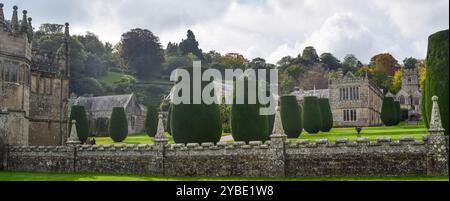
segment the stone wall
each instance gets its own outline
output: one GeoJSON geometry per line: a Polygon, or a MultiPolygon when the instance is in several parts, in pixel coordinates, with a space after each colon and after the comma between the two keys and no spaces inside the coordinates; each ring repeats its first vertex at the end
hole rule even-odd
{"type": "Polygon", "coordinates": [[[150,145],[90,145],[64,146],[10,146],[7,151],[7,156],[4,162],[7,171],[71,172],[94,172],[127,173],[172,176],[236,176],[255,177],[259,176],[270,177],[297,176],[349,176],[390,175],[394,176],[417,175],[448,175],[448,163],[442,162],[443,159],[448,162],[448,136],[444,136],[430,143],[427,137],[422,140],[415,141],[410,137],[403,137],[397,141],[393,141],[389,138],[381,138],[375,141],[371,141],[367,138],[360,138],[353,142],[346,139],[338,139],[334,142],[323,140],[311,141],[303,140],[293,143],[274,138],[264,143],[258,141],[247,144],[240,142],[232,144],[225,143],[179,144],[167,144],[160,142],[150,145]],[[438,143],[439,150],[432,148],[438,143]],[[447,147],[442,150],[441,145],[447,147]]]}
{"type": "Polygon", "coordinates": [[[25,112],[21,111],[12,111],[6,110],[4,111],[0,111],[0,137],[4,139],[5,144],[16,145],[28,145],[29,141],[29,120],[25,117],[25,112]]]}

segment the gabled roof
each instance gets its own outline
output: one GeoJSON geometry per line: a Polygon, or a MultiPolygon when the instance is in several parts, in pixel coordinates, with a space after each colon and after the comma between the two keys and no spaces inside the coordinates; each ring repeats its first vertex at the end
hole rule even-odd
{"type": "Polygon", "coordinates": [[[90,97],[79,97],[75,100],[74,104],[84,106],[86,111],[108,111],[115,107],[126,107],[131,100],[133,98],[134,94],[127,94],[125,95],[114,95],[110,96],[90,97]]]}
{"type": "Polygon", "coordinates": [[[352,72],[348,71],[344,76],[343,78],[346,79],[356,79],[356,77],[352,72]]]}

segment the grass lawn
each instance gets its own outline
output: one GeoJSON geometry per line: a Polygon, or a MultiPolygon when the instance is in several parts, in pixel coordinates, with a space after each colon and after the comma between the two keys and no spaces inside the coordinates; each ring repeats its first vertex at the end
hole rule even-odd
{"type": "Polygon", "coordinates": [[[399,177],[394,177],[390,176],[384,177],[302,177],[280,178],[268,178],[258,177],[254,178],[238,177],[165,177],[161,176],[139,175],[104,174],[90,173],[41,173],[19,172],[0,172],[0,181],[449,181],[448,177],[413,176],[399,177]]]}
{"type": "MultiPolygon", "coordinates": [[[[361,133],[362,137],[367,137],[374,141],[379,137],[390,137],[394,140],[398,140],[402,136],[412,136],[417,140],[421,140],[423,136],[427,135],[427,128],[423,125],[409,125],[401,124],[401,125],[389,127],[381,126],[383,127],[367,127],[363,128],[361,133]]],[[[334,142],[338,138],[347,138],[350,140],[356,140],[356,132],[354,128],[334,128],[329,132],[327,133],[309,134],[304,131],[298,139],[290,139],[291,141],[295,141],[299,139],[306,139],[313,141],[317,139],[327,139],[334,142]]],[[[126,140],[122,143],[131,144],[153,144],[152,138],[145,134],[136,134],[128,136],[126,140]]],[[[113,144],[114,142],[108,137],[95,137],[97,144],[113,144]]],[[[169,143],[174,143],[172,136],[168,135],[169,143]]],[[[223,136],[230,135],[230,133],[224,133],[223,136]]]]}

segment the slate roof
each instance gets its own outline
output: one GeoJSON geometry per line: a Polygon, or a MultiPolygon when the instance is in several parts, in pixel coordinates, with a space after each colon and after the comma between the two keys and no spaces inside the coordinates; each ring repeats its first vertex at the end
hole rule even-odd
{"type": "Polygon", "coordinates": [[[135,94],[127,94],[125,95],[114,95],[110,96],[88,97],[79,97],[75,100],[74,104],[84,106],[86,111],[108,111],[115,107],[126,107],[127,105],[134,95],[135,94]]]}
{"type": "Polygon", "coordinates": [[[296,96],[298,101],[300,101],[304,99],[304,97],[311,96],[315,96],[319,98],[329,98],[329,89],[317,89],[315,90],[300,90],[292,92],[291,95],[295,95],[296,96]]]}

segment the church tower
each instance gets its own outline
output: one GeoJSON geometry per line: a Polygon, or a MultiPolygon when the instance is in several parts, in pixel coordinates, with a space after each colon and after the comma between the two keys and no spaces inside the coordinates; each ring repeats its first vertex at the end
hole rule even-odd
{"type": "Polygon", "coordinates": [[[409,94],[413,94],[415,92],[420,90],[419,79],[418,73],[416,68],[412,69],[403,69],[402,72],[402,89],[405,91],[409,94]]]}

